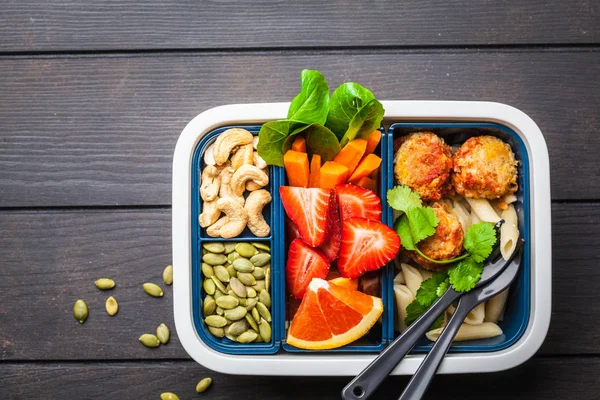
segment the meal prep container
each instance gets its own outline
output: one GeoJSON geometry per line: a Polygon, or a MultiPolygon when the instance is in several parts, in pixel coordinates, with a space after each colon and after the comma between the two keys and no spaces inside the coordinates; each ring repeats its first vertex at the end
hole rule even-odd
{"type": "MultiPolygon", "coordinates": [[[[285,118],[290,103],[265,103],[260,104],[229,105],[211,109],[197,116],[184,129],[176,146],[173,167],[173,231],[174,309],[176,326],[179,338],[187,352],[198,362],[215,371],[234,374],[278,375],[356,375],[398,334],[393,330],[395,313],[393,286],[394,266],[389,265],[382,269],[382,298],[385,308],[382,323],[375,325],[367,337],[345,347],[329,351],[308,351],[285,345],[285,280],[284,211],[279,198],[279,187],[287,183],[284,168],[269,166],[270,182],[266,189],[271,192],[273,200],[263,213],[272,230],[268,238],[257,238],[247,231],[234,239],[211,238],[198,225],[201,203],[199,192],[203,150],[226,128],[238,126],[257,134],[263,122],[285,118]],[[271,248],[272,339],[270,343],[241,344],[213,337],[203,323],[200,261],[202,242],[267,242],[271,248]]],[[[511,368],[525,361],[535,353],[543,341],[549,325],[551,306],[551,256],[549,164],[546,144],[538,127],[527,115],[507,105],[485,102],[448,102],[382,101],[385,111],[382,140],[376,152],[383,158],[379,183],[383,208],[383,222],[391,226],[393,222],[392,211],[386,204],[385,192],[393,186],[393,138],[417,130],[432,130],[450,142],[462,142],[471,136],[485,134],[497,136],[510,144],[519,162],[519,189],[516,207],[519,218],[520,231],[527,242],[522,269],[517,281],[513,286],[504,320],[500,325],[504,334],[496,338],[456,343],[440,368],[441,373],[487,372],[511,368]]],[[[424,339],[392,374],[413,374],[431,343],[424,339]]]]}

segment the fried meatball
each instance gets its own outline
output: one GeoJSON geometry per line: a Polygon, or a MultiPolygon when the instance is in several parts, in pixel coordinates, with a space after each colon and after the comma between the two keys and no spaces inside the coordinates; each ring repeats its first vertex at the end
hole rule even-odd
{"type": "MultiPolygon", "coordinates": [[[[461,254],[463,247],[464,234],[462,226],[457,218],[446,210],[442,204],[434,203],[432,207],[434,210],[439,221],[435,234],[419,242],[417,246],[421,252],[430,258],[441,261],[455,258],[461,254]]],[[[425,259],[414,251],[410,251],[409,256],[424,268],[431,271],[440,271],[448,269],[453,264],[438,264],[432,263],[425,259]]]]}
{"type": "Polygon", "coordinates": [[[407,186],[420,195],[421,199],[425,201],[436,201],[453,192],[450,179],[452,164],[451,148],[445,143],[443,139],[431,132],[418,132],[410,135],[402,144],[396,153],[394,159],[395,164],[394,171],[396,182],[407,186]]]}
{"type": "Polygon", "coordinates": [[[475,198],[497,199],[501,197],[515,193],[518,189],[517,178],[517,162],[510,146],[498,138],[490,136],[479,136],[468,139],[456,152],[453,159],[453,166],[452,181],[456,192],[466,197],[475,198]]]}

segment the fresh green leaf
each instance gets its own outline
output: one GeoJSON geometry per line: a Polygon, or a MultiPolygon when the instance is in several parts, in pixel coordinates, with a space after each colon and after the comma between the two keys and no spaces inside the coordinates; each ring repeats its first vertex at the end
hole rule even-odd
{"type": "Polygon", "coordinates": [[[306,69],[301,72],[301,89],[298,95],[292,101],[289,108],[287,118],[289,120],[300,121],[308,124],[315,123],[325,124],[329,109],[329,89],[324,76],[319,71],[306,69]]]}
{"type": "Polygon", "coordinates": [[[370,134],[374,129],[378,128],[383,117],[384,110],[380,103],[376,101],[374,96],[371,91],[356,83],[342,83],[333,93],[329,105],[329,112],[327,119],[326,126],[331,129],[341,142],[342,146],[354,137],[370,134]]]}
{"type": "Polygon", "coordinates": [[[422,207],[422,202],[418,194],[414,192],[407,186],[396,186],[387,192],[387,199],[389,206],[396,210],[404,212],[411,208],[422,207]]]}
{"type": "Polygon", "coordinates": [[[426,238],[435,234],[436,230],[435,229],[439,222],[434,210],[429,207],[420,207],[416,208],[410,208],[405,212],[408,219],[413,240],[415,244],[426,238]]]}
{"type": "Polygon", "coordinates": [[[333,132],[321,124],[312,124],[306,132],[306,141],[307,151],[309,155],[318,154],[321,156],[323,162],[330,161],[340,152],[341,148],[339,141],[333,132]]]}
{"type": "Polygon", "coordinates": [[[430,277],[432,278],[427,279],[422,282],[420,287],[417,291],[415,299],[422,305],[428,307],[432,304],[438,299],[437,290],[441,282],[440,282],[434,277],[430,277]]]}
{"type": "Polygon", "coordinates": [[[449,269],[448,273],[450,278],[449,282],[456,291],[461,292],[467,292],[474,288],[477,283],[481,278],[481,275],[484,267],[483,263],[477,262],[472,258],[470,257],[461,261],[456,265],[449,269]]]}
{"type": "MultiPolygon", "coordinates": [[[[449,278],[447,278],[442,282],[441,282],[437,289],[436,293],[438,297],[441,297],[447,290],[450,285],[449,282],[449,278]]],[[[447,275],[445,272],[444,274],[447,276],[447,275]]]]}
{"type": "Polygon", "coordinates": [[[430,326],[429,330],[437,329],[441,327],[444,321],[445,313],[441,313],[443,314],[440,314],[434,323],[430,326]]]}
{"type": "Polygon", "coordinates": [[[356,138],[366,139],[374,130],[379,128],[385,111],[381,103],[375,99],[372,99],[355,114],[350,122],[347,130],[340,142],[341,146],[345,146],[347,143],[356,138]]]}
{"type": "Polygon", "coordinates": [[[259,134],[259,141],[257,147],[257,151],[267,164],[272,165],[277,165],[283,167],[283,155],[282,148],[286,138],[293,132],[305,128],[306,124],[297,121],[281,120],[279,121],[271,121],[264,124],[261,128],[259,134]]]}
{"type": "MultiPolygon", "coordinates": [[[[419,302],[415,300],[409,304],[406,308],[406,312],[407,314],[405,318],[405,322],[407,326],[411,325],[413,323],[423,314],[427,311],[429,307],[423,306],[419,302]]],[[[429,329],[435,329],[440,328],[444,320],[444,313],[442,313],[431,326],[429,329]]]]}
{"type": "Polygon", "coordinates": [[[395,225],[395,229],[400,238],[401,244],[406,250],[415,250],[416,248],[412,235],[410,226],[407,215],[403,214],[402,216],[397,219],[395,225]]]}
{"type": "Polygon", "coordinates": [[[496,235],[496,231],[493,224],[488,222],[481,222],[470,226],[465,235],[464,240],[464,247],[476,262],[483,262],[488,258],[492,251],[497,239],[496,235]]]}

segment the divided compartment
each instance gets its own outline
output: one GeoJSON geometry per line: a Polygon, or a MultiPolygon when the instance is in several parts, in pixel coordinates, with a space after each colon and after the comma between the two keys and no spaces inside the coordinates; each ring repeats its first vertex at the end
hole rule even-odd
{"type": "MultiPolygon", "coordinates": [[[[518,134],[506,126],[494,123],[474,122],[436,122],[418,123],[405,122],[393,124],[389,127],[387,137],[387,156],[383,158],[387,166],[387,189],[394,188],[393,139],[416,131],[431,131],[440,136],[450,145],[461,144],[472,136],[487,135],[496,136],[510,145],[519,163],[518,168],[518,179],[519,189],[516,194],[517,198],[515,206],[519,222],[519,230],[525,241],[524,258],[517,279],[511,286],[504,318],[499,324],[504,333],[494,338],[459,342],[452,345],[449,352],[458,353],[493,352],[506,349],[518,341],[524,333],[529,323],[531,289],[530,278],[531,259],[530,210],[529,158],[527,149],[518,134]]],[[[395,305],[393,289],[394,265],[390,265],[389,289],[389,295],[392,299],[392,311],[390,315],[389,324],[391,331],[390,338],[395,339],[400,334],[394,331],[395,305]]],[[[429,340],[423,337],[410,352],[414,353],[427,353],[432,346],[429,340]]],[[[387,210],[387,220],[390,227],[394,224],[393,211],[390,206],[387,210]]]]}
{"type": "MultiPolygon", "coordinates": [[[[198,218],[202,211],[202,200],[200,196],[200,188],[201,172],[205,165],[203,158],[206,148],[213,143],[217,136],[227,129],[237,127],[248,130],[254,135],[258,134],[261,126],[228,126],[216,129],[205,135],[196,146],[192,161],[191,203],[192,231],[192,310],[195,329],[201,340],[214,350],[228,354],[274,354],[279,350],[283,324],[280,298],[282,294],[280,264],[278,255],[279,247],[275,238],[279,236],[279,228],[276,204],[280,203],[278,191],[280,178],[280,168],[269,166],[269,184],[264,188],[271,193],[272,200],[263,210],[263,216],[271,228],[270,236],[261,238],[254,235],[247,228],[237,237],[228,239],[211,237],[206,233],[206,229],[199,227],[198,218]],[[247,242],[258,242],[268,244],[271,249],[271,276],[270,293],[272,300],[271,312],[272,320],[271,324],[272,332],[271,342],[265,342],[244,344],[232,341],[227,338],[217,338],[209,332],[204,322],[203,307],[203,300],[206,294],[202,286],[204,278],[201,271],[202,243],[247,242]]],[[[243,195],[247,196],[248,192],[243,195]]]]}

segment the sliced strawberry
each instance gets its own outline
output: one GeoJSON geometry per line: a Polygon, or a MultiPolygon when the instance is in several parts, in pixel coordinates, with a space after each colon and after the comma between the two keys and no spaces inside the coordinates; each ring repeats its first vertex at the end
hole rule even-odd
{"type": "Polygon", "coordinates": [[[339,216],[339,211],[335,193],[332,191],[329,210],[329,214],[327,231],[327,235],[323,243],[319,247],[323,252],[328,260],[331,262],[338,258],[341,241],[341,229],[342,231],[341,222],[339,216]]]}
{"type": "Polygon", "coordinates": [[[309,246],[316,247],[322,244],[326,236],[326,232],[328,220],[331,189],[306,188],[285,186],[280,186],[280,194],[284,208],[287,214],[297,227],[301,237],[309,246]]]}
{"type": "Polygon", "coordinates": [[[352,218],[358,217],[376,221],[381,221],[382,211],[381,199],[372,191],[353,184],[343,184],[335,186],[335,190],[340,211],[340,216],[342,221],[352,218]]]}
{"type": "Polygon", "coordinates": [[[397,253],[400,247],[400,239],[397,233],[393,229],[382,223],[361,218],[352,218],[343,222],[342,231],[342,242],[340,250],[340,256],[337,262],[337,266],[341,276],[353,279],[363,275],[365,272],[377,270],[393,259],[397,253]]]}
{"type": "Polygon", "coordinates": [[[300,234],[296,225],[289,217],[285,216],[285,239],[286,245],[288,245],[295,239],[300,237],[300,234]]]}
{"type": "Polygon", "coordinates": [[[330,265],[328,261],[321,251],[309,246],[300,239],[295,239],[290,245],[286,267],[286,281],[289,294],[299,299],[303,297],[308,286],[313,278],[325,278],[329,271],[330,265]]]}

